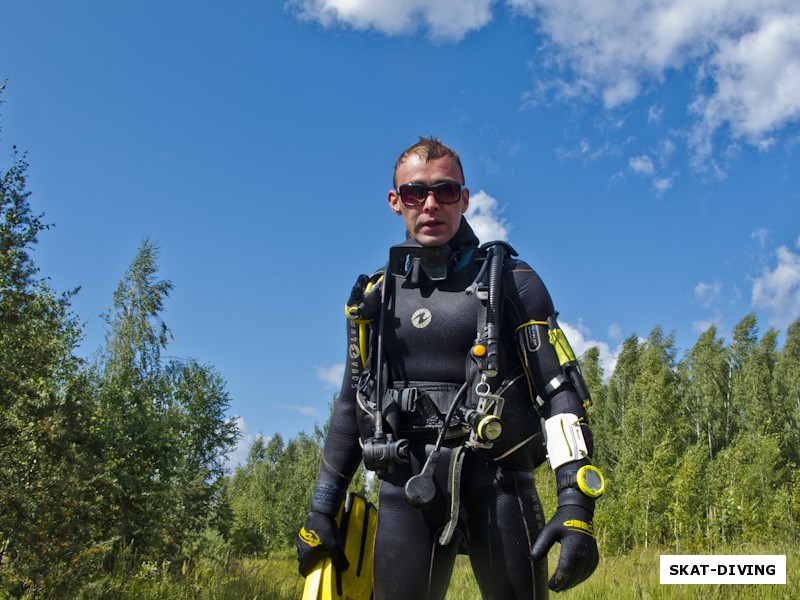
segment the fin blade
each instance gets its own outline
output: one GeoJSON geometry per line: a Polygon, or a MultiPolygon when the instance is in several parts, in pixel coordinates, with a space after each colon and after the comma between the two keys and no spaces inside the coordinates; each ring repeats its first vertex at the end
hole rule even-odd
{"type": "Polygon", "coordinates": [[[330,587],[330,578],[333,567],[329,558],[323,558],[306,577],[302,600],[326,600],[331,597],[329,591],[326,595],[326,589],[330,587]]]}
{"type": "Polygon", "coordinates": [[[370,600],[372,596],[372,572],[375,531],[377,523],[377,509],[363,497],[356,494],[349,494],[346,503],[348,511],[347,519],[343,519],[343,524],[348,528],[343,532],[343,538],[345,553],[350,563],[350,567],[341,573],[341,589],[343,593],[339,598],[350,600],[370,600]]]}
{"type": "Polygon", "coordinates": [[[377,522],[377,509],[361,495],[348,493],[345,503],[337,518],[344,550],[350,565],[348,569],[340,573],[334,568],[330,559],[326,558],[318,563],[306,579],[302,600],[371,600],[373,588],[372,581],[374,541],[377,522]]]}

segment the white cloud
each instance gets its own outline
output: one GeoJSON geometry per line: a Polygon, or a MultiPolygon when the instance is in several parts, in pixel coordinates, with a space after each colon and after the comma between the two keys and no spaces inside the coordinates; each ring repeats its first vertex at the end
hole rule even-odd
{"type": "Polygon", "coordinates": [[[286,6],[303,19],[317,21],[326,27],[337,26],[347,26],[363,30],[375,29],[387,35],[401,35],[414,32],[420,25],[427,29],[430,38],[439,41],[460,41],[468,32],[482,28],[492,20],[491,7],[495,0],[438,0],[434,2],[427,0],[405,0],[401,2],[394,0],[288,0],[286,6]]]}
{"type": "Polygon", "coordinates": [[[345,367],[344,363],[340,363],[327,367],[315,367],[316,376],[324,385],[326,389],[338,389],[341,385],[343,379],[345,367]]]}
{"type": "Polygon", "coordinates": [[[699,282],[695,287],[694,291],[695,295],[702,307],[708,309],[714,304],[721,294],[722,289],[722,285],[719,281],[715,281],[712,283],[699,282]]]}
{"type": "MultiPolygon", "coordinates": [[[[548,49],[566,77],[557,88],[575,95],[588,93],[602,99],[609,109],[634,99],[649,86],[659,84],[671,70],[696,69],[697,95],[691,106],[697,120],[691,140],[701,161],[712,154],[712,137],[726,127],[734,139],[743,138],[763,148],[770,146],[772,134],[787,123],[800,118],[800,5],[794,0],[624,0],[506,0],[515,8],[535,19],[551,43],[548,49]]],[[[650,110],[649,122],[660,121],[661,112],[650,110]]]]}
{"type": "Polygon", "coordinates": [[[613,354],[606,342],[589,339],[590,332],[580,320],[575,326],[560,320],[559,324],[566,336],[576,356],[580,357],[588,350],[593,347],[597,347],[599,351],[599,360],[603,370],[604,378],[607,380],[614,371],[619,353],[619,348],[613,354]]]}
{"type": "Polygon", "coordinates": [[[608,336],[613,339],[618,339],[622,334],[621,328],[618,324],[614,323],[609,327],[608,332],[608,336]]]}
{"type": "Polygon", "coordinates": [[[499,217],[498,201],[481,190],[476,193],[470,195],[468,211],[464,214],[481,243],[497,240],[508,241],[508,225],[506,220],[499,217]]]}
{"type": "Polygon", "coordinates": [[[666,166],[669,160],[675,151],[676,147],[673,141],[668,139],[664,139],[659,142],[656,152],[657,157],[659,161],[662,166],[666,166]]]}
{"type": "Polygon", "coordinates": [[[742,137],[765,149],[773,143],[770,134],[789,121],[796,120],[800,114],[800,6],[795,1],[791,10],[787,4],[786,12],[779,10],[767,12],[749,32],[721,39],[709,62],[710,76],[715,84],[715,91],[707,97],[700,97],[694,107],[702,116],[702,126],[713,132],[727,123],[735,137],[742,137]]]}
{"type": "Polygon", "coordinates": [[[650,175],[654,173],[655,169],[652,159],[646,155],[642,155],[637,157],[632,157],[629,162],[630,168],[636,173],[646,175],[650,175]]]}
{"type": "MultiPolygon", "coordinates": [[[[711,167],[722,177],[725,171],[712,160],[717,136],[728,138],[721,145],[723,156],[728,145],[742,139],[763,149],[771,147],[776,133],[788,124],[800,120],[800,1],[788,0],[505,0],[505,5],[517,14],[530,18],[544,40],[536,63],[544,66],[542,78],[534,83],[534,91],[522,94],[524,103],[534,102],[552,93],[563,99],[598,98],[610,110],[631,101],[664,82],[669,73],[684,73],[695,87],[689,108],[694,120],[687,138],[693,150],[695,167],[711,167]]],[[[421,26],[433,40],[459,42],[464,36],[491,23],[494,0],[287,0],[286,7],[301,18],[316,21],[327,27],[343,26],[395,35],[414,33],[421,26]]],[[[665,107],[653,104],[648,112],[648,122],[659,124],[665,107]]]]}
{"type": "Polygon", "coordinates": [[[761,276],[754,279],[752,289],[752,302],[756,308],[764,310],[768,313],[770,324],[783,329],[800,317],[800,255],[793,252],[785,246],[781,246],[776,253],[778,263],[774,270],[764,269],[761,276]]]}

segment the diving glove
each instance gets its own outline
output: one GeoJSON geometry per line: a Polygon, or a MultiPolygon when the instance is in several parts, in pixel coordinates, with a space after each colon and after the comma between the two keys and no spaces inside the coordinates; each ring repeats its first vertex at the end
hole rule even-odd
{"type": "Polygon", "coordinates": [[[345,571],[349,566],[349,562],[345,555],[341,542],[335,515],[314,511],[310,511],[305,525],[301,528],[296,541],[300,575],[305,577],[312,571],[319,561],[326,557],[330,557],[334,567],[339,571],[345,571]]]}
{"type": "Polygon", "coordinates": [[[549,589],[558,592],[572,588],[586,579],[593,573],[599,562],[599,556],[593,524],[594,500],[587,497],[577,489],[564,489],[559,493],[557,510],[553,517],[542,530],[534,543],[531,553],[532,559],[536,561],[544,559],[555,542],[560,542],[561,546],[558,564],[548,584],[549,589]]]}

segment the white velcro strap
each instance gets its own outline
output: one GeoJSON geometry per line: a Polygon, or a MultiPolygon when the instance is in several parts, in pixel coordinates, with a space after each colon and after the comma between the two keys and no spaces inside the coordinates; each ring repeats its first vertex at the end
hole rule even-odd
{"type": "Polygon", "coordinates": [[[580,424],[578,416],[570,413],[563,413],[551,417],[545,421],[546,446],[550,467],[554,470],[566,463],[578,460],[588,456],[588,451],[580,424]]]}

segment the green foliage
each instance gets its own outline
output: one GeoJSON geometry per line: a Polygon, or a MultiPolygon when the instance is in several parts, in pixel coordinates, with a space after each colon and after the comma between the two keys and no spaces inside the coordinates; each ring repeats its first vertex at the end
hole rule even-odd
{"type": "Polygon", "coordinates": [[[772,383],[772,395],[776,402],[776,418],[783,426],[785,434],[780,436],[783,460],[789,463],[800,464],[800,319],[789,327],[786,333],[786,340],[775,365],[772,383]]]}
{"type": "Polygon", "coordinates": [[[82,332],[69,306],[73,292],[57,296],[38,275],[31,253],[40,232],[46,229],[41,216],[32,212],[26,187],[28,163],[14,150],[12,165],[0,179],[0,508],[0,557],[4,566],[0,571],[0,585],[15,594],[28,590],[35,594],[59,596],[94,568],[105,551],[102,541],[94,539],[89,523],[97,484],[91,477],[95,463],[92,449],[95,439],[89,428],[91,398],[80,360],[73,355],[82,332]]]}
{"type": "Polygon", "coordinates": [[[158,556],[173,561],[182,560],[193,539],[211,526],[209,510],[224,474],[223,458],[238,437],[235,424],[224,415],[230,401],[222,377],[210,367],[191,360],[162,361],[161,354],[170,339],[169,329],[160,317],[164,301],[172,287],[169,281],[157,279],[158,246],[146,238],[141,245],[130,267],[115,293],[113,306],[107,316],[109,327],[105,348],[92,372],[97,402],[96,423],[102,441],[99,452],[104,483],[103,497],[107,510],[102,517],[101,528],[107,539],[113,540],[118,551],[131,546],[139,557],[158,556]]]}
{"type": "MultiPolygon", "coordinates": [[[[275,434],[267,441],[261,436],[257,437],[250,446],[246,463],[235,470],[228,489],[229,500],[232,511],[231,549],[240,554],[266,555],[293,547],[297,532],[306,518],[321,462],[324,439],[336,401],[335,397],[330,406],[329,416],[323,428],[316,426],[312,436],[303,432],[285,444],[281,434],[275,434]]],[[[368,477],[362,464],[352,478],[349,490],[364,495],[377,505],[379,484],[378,478],[368,477]]]]}
{"type": "Polygon", "coordinates": [[[66,598],[87,581],[100,577],[125,552],[139,560],[152,557],[177,563],[201,554],[202,540],[214,541],[219,549],[226,547],[219,534],[230,521],[224,490],[223,459],[237,437],[236,425],[224,415],[229,403],[224,380],[210,367],[193,360],[164,362],[160,356],[171,336],[160,315],[172,284],[158,279],[157,246],[146,239],[113,297],[106,347],[92,368],[74,355],[82,331],[69,303],[76,290],[57,296],[39,276],[31,255],[40,233],[47,228],[31,208],[26,184],[28,164],[15,150],[12,163],[0,181],[0,507],[0,594],[36,598],[66,598]]]}
{"type": "Polygon", "coordinates": [[[713,458],[719,450],[730,442],[735,432],[735,425],[730,386],[730,359],[723,340],[717,337],[716,328],[712,326],[702,334],[681,367],[681,391],[684,401],[684,408],[691,428],[692,442],[706,444],[709,458],[713,458]]]}
{"type": "Polygon", "coordinates": [[[592,391],[599,398],[591,412],[597,449],[596,462],[607,472],[608,493],[598,503],[597,522],[606,552],[627,552],[638,546],[670,546],[681,552],[712,550],[722,545],[769,539],[785,543],[798,543],[798,452],[800,405],[800,342],[800,321],[790,326],[783,350],[777,350],[777,333],[771,329],[759,340],[755,315],[747,315],[734,329],[732,342],[726,346],[713,327],[703,334],[684,359],[677,362],[672,340],[656,327],[644,343],[631,336],[623,345],[615,371],[603,392],[592,391]]]}
{"type": "Polygon", "coordinates": [[[267,444],[262,436],[258,436],[251,445],[245,465],[236,469],[228,487],[229,501],[232,513],[232,522],[230,538],[234,551],[249,554],[267,551],[274,528],[272,524],[272,512],[268,510],[269,503],[276,493],[276,483],[272,475],[273,468],[283,449],[283,441],[281,435],[275,435],[267,444]]]}
{"type": "Polygon", "coordinates": [[[322,437],[319,430],[314,438],[304,433],[284,444],[281,436],[277,434],[267,442],[261,437],[257,438],[251,446],[246,464],[236,470],[230,484],[229,494],[233,517],[231,536],[232,547],[236,552],[266,554],[291,546],[298,530],[305,518],[321,460],[322,437]]]}

